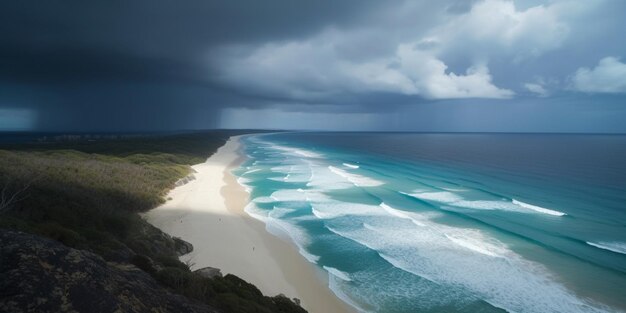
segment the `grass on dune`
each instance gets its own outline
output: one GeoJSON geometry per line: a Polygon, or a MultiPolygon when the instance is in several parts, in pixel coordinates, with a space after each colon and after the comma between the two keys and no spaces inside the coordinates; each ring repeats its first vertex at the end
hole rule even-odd
{"type": "MultiPolygon", "coordinates": [[[[12,150],[0,150],[0,187],[6,187],[9,194],[28,186],[19,199],[0,219],[0,226],[14,228],[51,237],[69,246],[93,251],[108,259],[122,259],[133,253],[133,248],[148,247],[152,245],[145,234],[150,227],[136,213],[151,209],[163,202],[166,193],[176,181],[190,173],[190,164],[201,162],[223,144],[228,136],[224,133],[207,133],[118,140],[89,141],[15,145],[4,147],[12,150]]],[[[147,254],[150,249],[145,248],[137,253],[147,254]]],[[[165,255],[172,251],[163,251],[165,255]]]]}

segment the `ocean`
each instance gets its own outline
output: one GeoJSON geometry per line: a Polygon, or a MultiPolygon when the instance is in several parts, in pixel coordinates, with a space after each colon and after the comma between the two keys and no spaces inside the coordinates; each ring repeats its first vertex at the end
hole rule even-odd
{"type": "Polygon", "coordinates": [[[368,133],[303,132],[251,135],[241,139],[247,160],[233,172],[251,195],[246,213],[264,222],[269,232],[291,240],[298,246],[303,257],[328,273],[329,288],[345,302],[364,312],[626,312],[626,136],[612,135],[368,133]]]}

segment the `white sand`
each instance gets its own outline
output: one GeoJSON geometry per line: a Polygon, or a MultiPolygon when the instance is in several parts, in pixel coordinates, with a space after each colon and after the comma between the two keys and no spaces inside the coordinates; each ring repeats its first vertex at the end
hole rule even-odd
{"type": "Polygon", "coordinates": [[[300,256],[295,245],[272,235],[265,231],[264,224],[248,216],[243,210],[248,201],[248,195],[229,171],[243,160],[238,153],[239,145],[239,136],[234,136],[204,163],[193,166],[196,179],[185,185],[173,189],[168,196],[169,200],[163,205],[144,214],[147,221],[169,234],[183,239],[194,245],[194,252],[180,258],[185,262],[190,262],[192,270],[208,266],[220,268],[224,274],[232,273],[255,285],[266,295],[276,295],[281,293],[291,298],[299,298],[304,308],[313,313],[354,312],[352,308],[339,300],[327,286],[326,274],[300,256]]]}

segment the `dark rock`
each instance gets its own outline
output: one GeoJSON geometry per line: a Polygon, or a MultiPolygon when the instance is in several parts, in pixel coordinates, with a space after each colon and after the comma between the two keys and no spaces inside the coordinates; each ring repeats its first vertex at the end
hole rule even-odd
{"type": "Polygon", "coordinates": [[[136,255],[131,259],[131,263],[139,268],[144,271],[152,275],[158,272],[157,267],[156,265],[151,258],[148,257],[143,255],[136,255]]]}
{"type": "Polygon", "coordinates": [[[192,244],[181,239],[177,237],[172,237],[172,238],[174,242],[176,252],[178,256],[181,256],[192,252],[193,250],[193,246],[192,244]]]}
{"type": "Polygon", "coordinates": [[[133,231],[137,233],[133,237],[130,248],[137,254],[141,254],[150,256],[163,255],[180,256],[189,253],[194,250],[192,244],[186,242],[179,238],[172,237],[159,229],[148,223],[142,223],[133,231]]]}
{"type": "Polygon", "coordinates": [[[158,284],[151,276],[133,265],[107,262],[99,256],[90,252],[69,248],[56,241],[25,233],[0,229],[0,312],[169,312],[218,312],[212,308],[179,295],[174,294],[158,284]]]}
{"type": "Polygon", "coordinates": [[[194,271],[194,273],[206,278],[223,277],[220,269],[211,267],[205,267],[194,271]]]}

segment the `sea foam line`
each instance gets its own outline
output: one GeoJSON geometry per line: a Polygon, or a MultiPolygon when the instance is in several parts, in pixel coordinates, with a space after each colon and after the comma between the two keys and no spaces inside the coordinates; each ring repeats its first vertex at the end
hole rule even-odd
{"type": "Polygon", "coordinates": [[[331,166],[327,167],[334,173],[346,179],[355,185],[361,187],[372,187],[379,186],[384,184],[383,182],[369,177],[346,172],[347,171],[331,166]]]}
{"type": "Polygon", "coordinates": [[[432,201],[446,204],[455,207],[482,210],[499,210],[519,212],[525,213],[529,210],[535,212],[555,216],[563,216],[567,214],[565,213],[541,207],[523,202],[513,199],[511,201],[493,200],[467,200],[455,193],[448,191],[420,191],[411,193],[398,192],[421,200],[432,201]]]}
{"type": "Polygon", "coordinates": [[[616,253],[625,254],[626,254],[626,243],[620,242],[595,242],[597,243],[587,241],[586,243],[589,245],[605,250],[611,251],[616,253]]]}
{"type": "Polygon", "coordinates": [[[271,147],[272,148],[276,150],[282,151],[296,155],[308,158],[323,158],[322,154],[303,149],[295,148],[284,146],[272,144],[271,147]]]}
{"type": "Polygon", "coordinates": [[[249,170],[244,173],[243,174],[243,175],[247,175],[255,172],[261,171],[261,169],[256,168],[258,169],[253,169],[249,170]]]}
{"type": "Polygon", "coordinates": [[[341,280],[335,276],[329,273],[329,289],[340,299],[355,309],[360,313],[369,313],[371,312],[366,310],[361,307],[355,302],[343,291],[339,285],[341,282],[341,280]]]}
{"type": "Polygon", "coordinates": [[[239,177],[238,176],[237,181],[241,187],[242,186],[249,195],[252,191],[252,188],[247,184],[250,182],[252,182],[252,180],[243,177],[239,177]]]}
{"type": "MultiPolygon", "coordinates": [[[[502,253],[506,253],[503,248],[477,239],[483,237],[480,233],[469,230],[465,230],[465,234],[460,235],[454,232],[443,232],[443,235],[449,240],[455,244],[469,250],[492,257],[503,257],[502,253]],[[466,236],[469,233],[474,233],[473,237],[466,236]]],[[[412,213],[396,209],[384,203],[379,204],[387,213],[397,217],[410,220],[415,224],[421,227],[429,227],[425,224],[425,220],[421,221],[416,218],[417,215],[412,213]]],[[[454,228],[450,228],[451,231],[454,228]]]]}
{"type": "Polygon", "coordinates": [[[565,213],[545,208],[530,204],[519,201],[515,199],[512,199],[512,203],[528,209],[529,209],[542,213],[557,216],[563,216],[567,214],[565,213]]]}
{"type": "Polygon", "coordinates": [[[310,253],[304,248],[304,245],[308,244],[309,239],[306,237],[306,233],[296,226],[271,216],[269,211],[260,209],[254,202],[250,202],[243,210],[250,216],[264,223],[267,231],[275,236],[288,239],[295,244],[299,252],[305,259],[311,263],[316,264],[320,257],[310,253]]]}
{"type": "Polygon", "coordinates": [[[447,238],[454,243],[460,246],[478,253],[493,257],[504,257],[489,249],[482,246],[483,242],[477,242],[471,238],[467,238],[459,237],[452,235],[448,234],[444,234],[446,238],[447,238]]]}
{"type": "Polygon", "coordinates": [[[304,246],[308,244],[309,240],[305,231],[294,225],[290,223],[277,218],[268,217],[265,223],[266,225],[266,230],[271,233],[278,237],[287,238],[296,245],[300,254],[311,263],[316,264],[320,258],[320,256],[315,255],[307,251],[304,246]]]}
{"type": "Polygon", "coordinates": [[[383,202],[383,203],[380,204],[380,207],[384,209],[389,214],[400,218],[412,220],[411,221],[418,226],[425,227],[426,225],[420,221],[416,219],[412,218],[405,212],[393,208],[383,202]]]}
{"type": "Polygon", "coordinates": [[[330,274],[336,277],[345,281],[352,281],[349,274],[345,272],[339,270],[335,268],[326,266],[323,266],[324,269],[330,273],[328,274],[330,274]]]}

